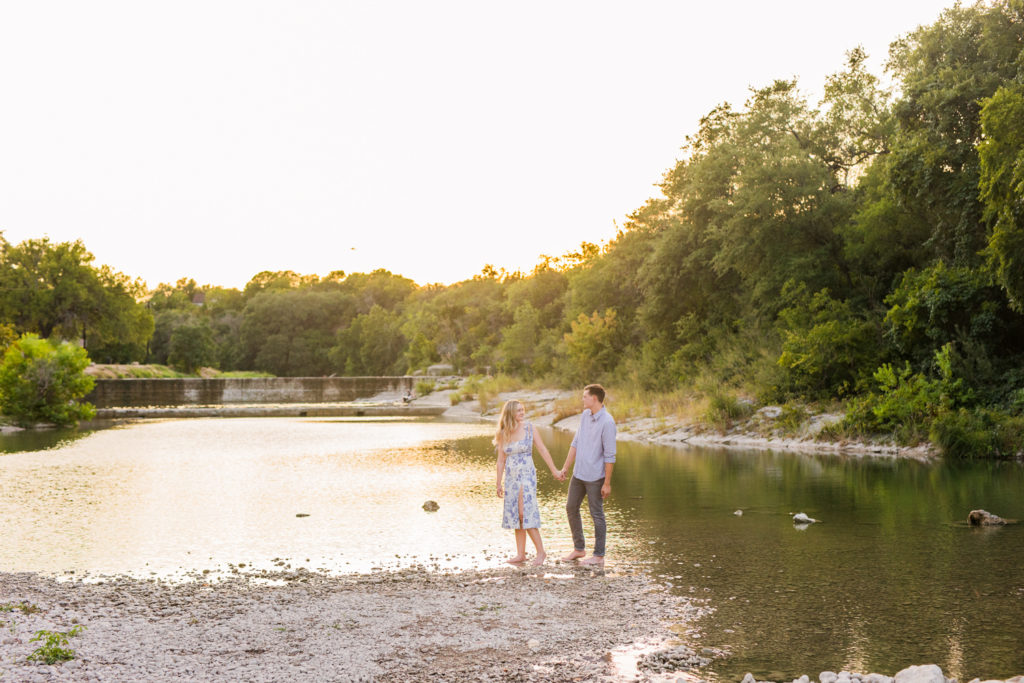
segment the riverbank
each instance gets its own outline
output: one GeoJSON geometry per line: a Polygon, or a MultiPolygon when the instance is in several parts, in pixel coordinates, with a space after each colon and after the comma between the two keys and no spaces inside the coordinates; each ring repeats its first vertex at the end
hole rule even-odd
{"type": "Polygon", "coordinates": [[[7,681],[142,681],[200,680],[211,681],[358,680],[391,681],[448,680],[611,681],[655,678],[636,667],[645,651],[679,652],[672,640],[707,609],[698,602],[677,597],[642,575],[589,570],[550,562],[545,567],[500,569],[447,574],[420,569],[341,577],[305,571],[233,573],[218,581],[197,573],[188,581],[171,583],[122,578],[99,581],[60,581],[32,574],[0,574],[0,679],[7,681]],[[66,632],[79,623],[85,628],[68,642],[75,659],[51,667],[26,660],[38,644],[29,640],[39,630],[66,632]]]}
{"type": "MultiPolygon", "coordinates": [[[[842,419],[842,415],[834,413],[809,414],[796,434],[787,434],[783,428],[774,425],[782,413],[780,407],[766,406],[746,418],[736,420],[723,432],[701,423],[677,417],[643,417],[627,419],[616,417],[619,440],[679,446],[685,445],[789,451],[811,453],[838,453],[862,456],[897,457],[929,461],[939,456],[931,443],[912,447],[900,446],[892,442],[834,441],[819,438],[824,428],[842,419]]],[[[578,398],[579,391],[547,390],[521,390],[501,393],[481,411],[480,402],[473,400],[451,405],[451,391],[439,391],[414,400],[415,405],[448,406],[443,415],[457,419],[481,419],[497,421],[501,405],[507,400],[515,399],[524,403],[530,420],[540,426],[549,426],[557,430],[574,432],[578,428],[582,404],[568,417],[564,416],[565,404],[578,398]]],[[[607,403],[609,412],[615,417],[614,396],[607,403]]]]}
{"type": "MultiPolygon", "coordinates": [[[[63,582],[33,574],[0,574],[0,679],[7,681],[249,681],[254,683],[299,680],[368,681],[627,681],[696,683],[707,679],[706,665],[727,653],[708,647],[695,651],[677,639],[682,634],[693,643],[696,622],[709,608],[700,601],[677,597],[645,577],[551,563],[541,568],[512,568],[444,574],[418,568],[400,572],[338,577],[305,571],[245,572],[238,569],[215,581],[200,573],[181,583],[113,577],[63,582]],[[80,630],[65,643],[74,658],[51,665],[27,659],[40,644],[31,640],[40,631],[65,633],[80,625],[80,630]]],[[[894,675],[820,672],[819,683],[952,683],[936,665],[912,666],[894,675]]],[[[742,683],[766,683],[748,672],[742,683]]],[[[1024,683],[1024,676],[1015,676],[1004,683],[1024,683]]],[[[805,675],[792,683],[811,683],[805,675]]]]}

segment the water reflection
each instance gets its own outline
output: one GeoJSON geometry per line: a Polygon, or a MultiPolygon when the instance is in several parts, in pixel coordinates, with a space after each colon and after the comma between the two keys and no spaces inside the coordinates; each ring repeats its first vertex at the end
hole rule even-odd
{"type": "MultiPolygon", "coordinates": [[[[894,672],[912,663],[935,662],[952,676],[1008,677],[1024,671],[1024,525],[979,530],[962,523],[970,509],[982,507],[1004,517],[1024,519],[1024,470],[1006,462],[954,465],[823,456],[651,447],[622,443],[608,507],[610,567],[645,568],[678,593],[706,598],[716,610],[686,635],[700,645],[726,648],[730,654],[713,662],[709,676],[736,680],[747,670],[778,681],[825,669],[894,672]],[[799,531],[790,520],[795,511],[823,521],[799,531]]],[[[436,567],[497,567],[513,550],[512,534],[500,528],[501,502],[493,493],[492,425],[413,420],[263,418],[149,422],[80,435],[77,439],[0,457],[0,571],[97,572],[164,575],[243,564],[266,568],[287,566],[343,572],[423,564],[436,567]],[[430,498],[441,506],[430,514],[420,507],[430,498]]],[[[565,485],[554,481],[541,466],[539,495],[545,542],[551,557],[572,547],[564,512],[565,485]]],[[[572,435],[544,432],[557,463],[563,460],[572,435]]],[[[16,450],[3,435],[0,447],[16,450]]]]}
{"type": "Polygon", "coordinates": [[[78,439],[83,438],[89,434],[91,430],[68,429],[29,429],[4,433],[0,437],[0,454],[33,451],[50,450],[60,448],[78,439]]]}
{"type": "Polygon", "coordinates": [[[736,680],[748,670],[779,681],[825,669],[894,672],[911,663],[936,662],[954,676],[1007,677],[1024,671],[1024,657],[1019,646],[1024,636],[1024,538],[1021,525],[991,530],[970,529],[962,522],[971,508],[1003,509],[1012,517],[1022,517],[1022,467],[1004,463],[951,465],[821,456],[691,450],[680,452],[624,445],[616,477],[642,498],[631,500],[630,512],[646,534],[659,539],[647,561],[653,571],[685,593],[707,594],[717,611],[702,623],[705,642],[730,648],[732,656],[713,665],[714,672],[736,680]],[[796,511],[824,521],[800,531],[789,520],[796,511]],[[766,664],[782,668],[765,671],[766,664]]]}

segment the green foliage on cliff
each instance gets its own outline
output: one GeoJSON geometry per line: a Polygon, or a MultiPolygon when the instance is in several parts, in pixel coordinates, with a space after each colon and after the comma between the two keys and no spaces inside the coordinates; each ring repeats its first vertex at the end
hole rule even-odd
{"type": "Polygon", "coordinates": [[[82,419],[89,419],[95,414],[92,406],[79,400],[92,390],[95,381],[83,372],[90,362],[85,350],[69,342],[52,343],[33,334],[25,334],[7,348],[0,363],[0,411],[20,424],[47,422],[62,425],[71,425],[82,419]]]}

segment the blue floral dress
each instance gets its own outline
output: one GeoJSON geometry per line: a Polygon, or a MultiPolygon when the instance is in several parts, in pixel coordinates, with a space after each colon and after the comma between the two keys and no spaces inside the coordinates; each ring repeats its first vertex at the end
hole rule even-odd
{"type": "Polygon", "coordinates": [[[533,426],[529,423],[524,423],[524,439],[507,444],[504,448],[506,456],[504,472],[504,503],[502,527],[507,529],[530,528],[537,528],[541,527],[537,496],[537,474],[533,461],[533,426]],[[520,526],[518,501],[520,489],[523,494],[523,522],[520,526]]]}

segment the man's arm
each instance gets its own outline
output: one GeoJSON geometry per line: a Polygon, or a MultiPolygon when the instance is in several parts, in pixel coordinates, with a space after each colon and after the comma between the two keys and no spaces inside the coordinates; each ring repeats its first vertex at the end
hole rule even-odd
{"type": "Polygon", "coordinates": [[[601,491],[602,499],[606,498],[610,495],[611,489],[611,485],[612,473],[616,459],[616,441],[617,429],[615,424],[612,420],[608,419],[602,430],[602,449],[604,457],[605,471],[605,479],[601,491]]]}
{"type": "Polygon", "coordinates": [[[614,466],[614,462],[605,462],[605,476],[601,491],[602,499],[606,498],[610,495],[612,474],[614,466]]]}
{"type": "Polygon", "coordinates": [[[576,446],[571,446],[568,452],[566,460],[560,472],[564,479],[567,472],[571,470],[576,456],[576,446]]]}

